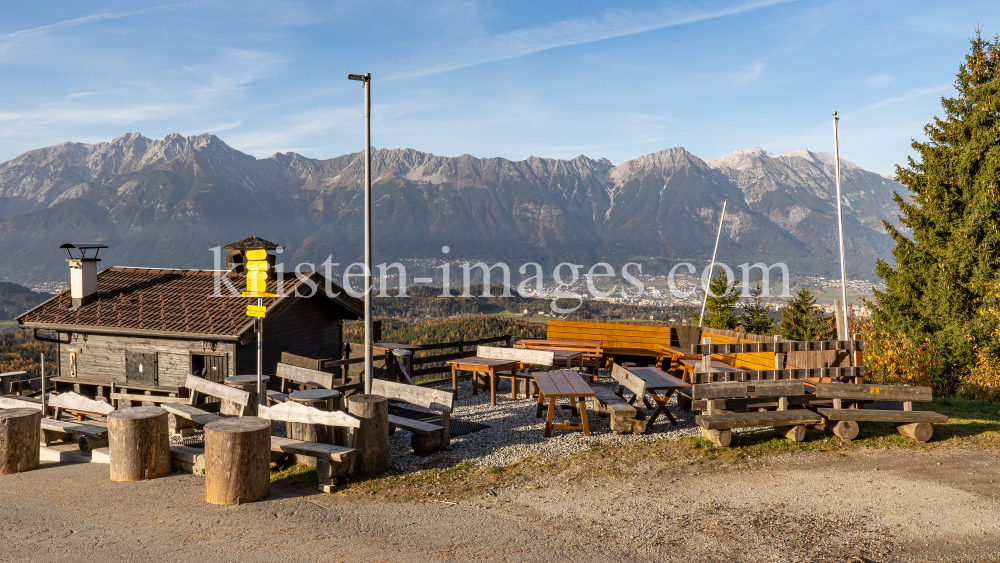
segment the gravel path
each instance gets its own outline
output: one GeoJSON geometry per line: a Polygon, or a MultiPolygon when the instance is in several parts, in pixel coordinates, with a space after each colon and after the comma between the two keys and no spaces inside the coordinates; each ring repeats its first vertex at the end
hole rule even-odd
{"type": "MultiPolygon", "coordinates": [[[[522,393],[517,401],[510,398],[510,378],[505,378],[498,381],[497,405],[491,405],[489,391],[473,396],[471,380],[460,381],[458,396],[452,418],[487,424],[489,428],[453,438],[448,449],[423,458],[414,455],[410,447],[410,433],[399,431],[390,438],[392,464],[403,471],[449,466],[466,460],[482,467],[509,465],[530,455],[545,457],[562,457],[588,449],[592,445],[603,443],[619,444],[670,439],[701,434],[694,424],[694,413],[681,411],[676,404],[676,397],[671,399],[668,408],[680,424],[674,427],[663,414],[643,435],[616,435],[610,430],[608,418],[597,416],[592,399],[587,401],[589,425],[592,435],[588,437],[578,430],[554,430],[551,438],[544,438],[544,418],[536,418],[537,399],[525,399],[522,393]]],[[[605,372],[598,381],[590,386],[617,389],[617,383],[605,372]]],[[[401,405],[416,410],[422,410],[408,405],[401,405]]],[[[451,389],[449,384],[440,388],[451,389]]],[[[579,422],[578,416],[572,420],[579,422]]]]}

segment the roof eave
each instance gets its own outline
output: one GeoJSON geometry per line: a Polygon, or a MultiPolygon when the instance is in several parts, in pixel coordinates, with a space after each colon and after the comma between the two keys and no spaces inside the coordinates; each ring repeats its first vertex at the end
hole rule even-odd
{"type": "Polygon", "coordinates": [[[226,334],[198,333],[175,331],[165,331],[125,328],[112,328],[83,325],[48,323],[19,322],[19,328],[30,329],[53,330],[63,332],[70,332],[107,335],[114,336],[136,336],[190,340],[227,341],[240,341],[245,329],[238,334],[226,334]]]}

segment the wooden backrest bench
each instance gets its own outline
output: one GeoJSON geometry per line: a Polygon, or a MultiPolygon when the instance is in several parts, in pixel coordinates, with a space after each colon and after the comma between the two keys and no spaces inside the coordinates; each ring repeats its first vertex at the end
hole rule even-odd
{"type": "Polygon", "coordinates": [[[643,412],[641,403],[636,404],[645,397],[646,387],[646,382],[632,374],[625,368],[617,364],[612,365],[612,378],[618,383],[616,391],[606,387],[593,387],[595,394],[595,409],[599,415],[610,417],[611,430],[616,434],[628,432],[635,434],[643,434],[647,426],[645,413],[643,412]],[[624,398],[624,389],[628,390],[634,395],[629,401],[624,398]]]}
{"type": "Polygon", "coordinates": [[[425,456],[447,447],[450,443],[450,417],[453,410],[454,396],[451,392],[376,379],[372,381],[372,393],[385,397],[389,400],[406,403],[439,412],[441,416],[441,424],[437,425],[393,415],[389,415],[389,423],[394,426],[411,432],[411,446],[416,455],[425,456]]]}
{"type": "Polygon", "coordinates": [[[518,362],[518,367],[510,372],[512,392],[511,398],[516,400],[518,380],[522,381],[525,395],[531,397],[538,391],[534,387],[534,381],[531,377],[530,366],[538,366],[553,367],[555,351],[534,350],[521,348],[508,348],[484,346],[477,346],[476,356],[482,358],[508,360],[518,362]]]}
{"type": "Polygon", "coordinates": [[[848,442],[858,435],[860,428],[857,422],[888,422],[895,423],[898,432],[919,442],[927,442],[933,434],[932,423],[944,423],[948,421],[948,416],[929,411],[913,411],[913,402],[930,402],[932,398],[932,389],[928,387],[871,384],[823,383],[815,383],[817,398],[833,400],[833,408],[818,408],[817,412],[828,421],[827,427],[843,440],[848,442]],[[902,402],[904,410],[857,408],[862,406],[864,401],[902,402]]]}
{"type": "Polygon", "coordinates": [[[334,375],[331,373],[301,367],[283,363],[277,363],[276,376],[281,379],[280,390],[283,393],[287,393],[289,382],[298,384],[301,389],[316,388],[332,389],[334,386],[334,375]]]}
{"type": "Polygon", "coordinates": [[[348,428],[348,447],[271,436],[271,451],[275,453],[299,455],[317,458],[318,489],[322,492],[333,492],[336,486],[338,477],[346,477],[354,473],[357,454],[354,445],[355,429],[360,428],[361,421],[341,411],[326,411],[290,401],[270,407],[263,406],[259,407],[259,416],[264,419],[289,423],[316,424],[348,428]]]}
{"type": "Polygon", "coordinates": [[[696,424],[701,427],[703,436],[715,443],[717,447],[727,447],[731,440],[731,430],[735,428],[774,427],[776,431],[792,441],[803,441],[805,433],[805,425],[822,423],[822,417],[806,409],[789,409],[788,397],[805,395],[805,383],[801,380],[767,380],[760,381],[723,382],[696,384],[692,387],[692,397],[695,401],[705,400],[706,410],[700,415],[696,416],[696,424]],[[749,412],[736,413],[717,409],[715,399],[722,398],[748,398],[751,397],[774,397],[778,399],[777,411],[749,412]]]}

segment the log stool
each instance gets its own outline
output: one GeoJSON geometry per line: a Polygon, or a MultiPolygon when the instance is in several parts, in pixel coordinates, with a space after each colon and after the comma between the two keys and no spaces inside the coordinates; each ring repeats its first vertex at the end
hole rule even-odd
{"type": "MultiPolygon", "coordinates": [[[[257,396],[257,374],[248,374],[246,375],[238,375],[225,378],[224,383],[229,386],[237,388],[250,393],[250,403],[242,414],[245,416],[257,416],[259,400],[257,396]]],[[[241,414],[240,405],[222,399],[220,406],[220,414],[238,416],[241,414]]],[[[270,376],[262,375],[262,383],[266,391],[270,376]]]]}
{"type": "Polygon", "coordinates": [[[110,464],[110,477],[112,481],[126,482],[163,477],[171,473],[171,463],[167,419],[167,411],[159,407],[133,407],[110,412],[107,417],[108,425],[110,464]]]}
{"type": "Polygon", "coordinates": [[[32,408],[16,408],[12,409],[0,409],[0,475],[12,474],[34,469],[39,466],[41,410],[32,408]]]}
{"type": "MultiPolygon", "coordinates": [[[[334,445],[346,446],[346,429],[315,424],[295,423],[289,422],[287,426],[287,438],[334,445]],[[337,434],[341,434],[339,442],[337,434]]],[[[341,394],[337,390],[321,389],[298,390],[288,395],[288,400],[327,412],[339,410],[341,394]]],[[[295,462],[300,465],[312,467],[316,467],[318,461],[314,456],[295,455],[295,462]]]]}
{"type": "Polygon", "coordinates": [[[360,420],[360,428],[355,430],[354,447],[357,453],[356,472],[361,475],[371,475],[386,471],[390,466],[390,455],[388,433],[388,403],[386,398],[378,395],[368,394],[355,394],[348,398],[348,413],[360,420]]]}
{"type": "Polygon", "coordinates": [[[218,420],[205,425],[205,500],[211,504],[228,505],[257,501],[270,495],[270,421],[255,417],[238,417],[218,420]]]}

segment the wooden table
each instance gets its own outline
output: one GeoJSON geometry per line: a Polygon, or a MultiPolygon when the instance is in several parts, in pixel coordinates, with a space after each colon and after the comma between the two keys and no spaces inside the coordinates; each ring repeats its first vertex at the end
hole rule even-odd
{"type": "MultiPolygon", "coordinates": [[[[670,398],[676,390],[693,387],[689,384],[659,369],[651,367],[631,367],[626,369],[632,374],[646,382],[646,391],[658,405],[648,420],[647,425],[652,426],[660,413],[665,414],[671,423],[675,426],[679,424],[667,409],[667,404],[670,398]]],[[[643,396],[643,402],[647,407],[652,408],[648,400],[643,396]]]]}
{"type": "Polygon", "coordinates": [[[476,373],[483,373],[489,375],[489,381],[492,405],[496,405],[496,371],[515,370],[516,361],[503,359],[493,359],[474,357],[468,357],[445,362],[452,367],[452,378],[453,394],[457,399],[457,375],[459,371],[468,371],[472,373],[473,395],[477,394],[477,388],[476,373]]]}
{"type": "MultiPolygon", "coordinates": [[[[683,379],[688,382],[692,381],[692,375],[698,367],[702,360],[682,359],[679,361],[679,365],[684,374],[683,379]]],[[[732,366],[723,362],[716,360],[711,360],[711,370],[714,372],[727,372],[740,371],[732,366]]]]}
{"type": "Polygon", "coordinates": [[[414,345],[395,343],[378,342],[373,345],[373,355],[384,355],[398,349],[404,350],[415,351],[423,349],[420,346],[414,345]]]}
{"type": "Polygon", "coordinates": [[[584,434],[589,436],[590,432],[586,409],[585,397],[595,397],[595,393],[577,372],[565,370],[563,371],[539,372],[533,375],[539,390],[536,417],[541,417],[544,401],[548,399],[545,429],[545,437],[551,437],[552,429],[582,429],[584,434]],[[582,425],[574,425],[570,423],[569,418],[555,402],[560,398],[569,398],[569,407],[574,408],[579,404],[582,425]],[[563,424],[553,424],[553,416],[557,410],[563,421],[563,424]]]}
{"type": "Polygon", "coordinates": [[[676,347],[664,345],[655,345],[655,348],[659,351],[670,356],[670,366],[664,366],[664,369],[668,369],[679,363],[680,360],[687,359],[700,360],[701,356],[691,354],[690,350],[686,350],[676,347]]]}
{"type": "Polygon", "coordinates": [[[639,357],[655,358],[655,365],[659,368],[664,360],[671,357],[671,353],[664,351],[654,350],[650,348],[633,348],[611,347],[606,347],[604,350],[604,355],[607,360],[607,366],[616,362],[616,357],[626,356],[639,357]]]}
{"type": "MultiPolygon", "coordinates": [[[[309,424],[293,422],[288,422],[286,426],[286,436],[291,439],[342,446],[346,446],[346,428],[327,426],[319,424],[309,424]]],[[[340,394],[337,390],[325,389],[297,390],[288,395],[288,400],[326,412],[342,410],[340,394]]],[[[309,456],[295,455],[296,464],[315,467],[317,462],[315,457],[309,456]]]]}

